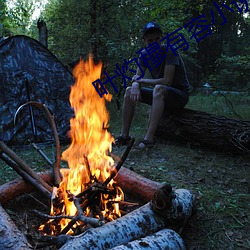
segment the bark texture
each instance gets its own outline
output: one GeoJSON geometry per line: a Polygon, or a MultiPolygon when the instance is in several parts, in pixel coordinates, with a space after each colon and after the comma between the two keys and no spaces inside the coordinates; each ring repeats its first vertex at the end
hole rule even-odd
{"type": "MultiPolygon", "coordinates": [[[[124,216],[97,228],[92,228],[80,235],[70,239],[62,246],[61,250],[80,249],[92,250],[103,249],[108,249],[142,238],[159,231],[167,227],[171,227],[177,230],[184,226],[189,217],[191,216],[195,198],[191,193],[191,192],[185,189],[180,189],[173,192],[169,186],[166,186],[157,191],[152,200],[152,201],[124,216]]],[[[180,250],[184,248],[176,248],[180,250]]]]}
{"type": "Polygon", "coordinates": [[[135,197],[136,198],[145,203],[150,201],[153,197],[154,193],[163,185],[158,182],[153,181],[138,174],[126,168],[122,167],[118,173],[114,180],[115,180],[125,193],[129,193],[135,197]]]}
{"type": "Polygon", "coordinates": [[[200,144],[208,148],[226,152],[249,153],[250,151],[250,121],[246,121],[224,117],[187,109],[184,109],[169,115],[165,115],[158,126],[155,136],[168,140],[173,140],[186,143],[190,143],[192,145],[200,144]]]}
{"type": "MultiPolygon", "coordinates": [[[[11,200],[15,198],[24,194],[25,193],[29,193],[35,191],[35,188],[31,185],[26,182],[22,179],[16,179],[12,181],[11,181],[0,186],[0,204],[5,204],[11,200]]],[[[53,182],[53,174],[50,172],[46,172],[42,173],[38,173],[38,176],[46,182],[48,183],[53,182]]]]}
{"type": "Polygon", "coordinates": [[[167,250],[165,249],[172,250],[184,250],[186,249],[182,239],[176,232],[170,229],[163,229],[153,234],[125,244],[117,246],[111,249],[112,250],[146,250],[144,249],[151,250],[167,250]]]}
{"type": "Polygon", "coordinates": [[[47,49],[48,45],[48,30],[46,24],[43,20],[39,19],[37,22],[37,27],[39,30],[39,42],[43,44],[47,49]]]}
{"type": "Polygon", "coordinates": [[[3,250],[25,250],[32,249],[32,248],[27,241],[27,240],[24,236],[17,228],[11,219],[5,211],[0,204],[0,249],[3,250]]]}
{"type": "MultiPolygon", "coordinates": [[[[157,189],[162,186],[160,183],[152,181],[128,169],[122,167],[115,178],[116,181],[126,194],[126,191],[134,196],[134,197],[139,199],[143,203],[149,202],[152,198],[157,189]]],[[[10,182],[4,184],[0,186],[0,203],[5,204],[9,201],[25,193],[32,192],[36,189],[35,188],[21,179],[17,179],[10,182]]],[[[53,174],[50,172],[46,172],[42,173],[38,173],[38,176],[46,182],[51,184],[53,181],[53,174]]]]}

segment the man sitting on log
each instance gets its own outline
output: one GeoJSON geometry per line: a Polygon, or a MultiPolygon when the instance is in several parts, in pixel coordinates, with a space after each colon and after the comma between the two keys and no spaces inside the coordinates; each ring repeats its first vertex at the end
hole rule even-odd
{"type": "Polygon", "coordinates": [[[122,128],[121,135],[116,140],[116,145],[118,146],[127,145],[131,139],[129,132],[132,119],[134,114],[135,104],[139,101],[153,106],[152,107],[148,129],[143,139],[138,146],[140,149],[153,147],[155,143],[154,139],[154,135],[161,118],[164,112],[170,112],[177,109],[183,108],[187,103],[189,99],[189,93],[190,85],[187,76],[185,66],[181,57],[176,51],[177,49],[169,44],[168,37],[164,38],[162,36],[162,31],[160,26],[154,22],[150,22],[144,26],[142,33],[143,40],[146,47],[141,52],[139,58],[139,63],[140,67],[137,68],[136,75],[133,76],[132,81],[132,86],[127,88],[124,97],[122,121],[122,128]],[[153,79],[143,78],[145,71],[148,67],[153,79]],[[161,44],[161,41],[165,40],[167,38],[168,44],[161,44]]]}

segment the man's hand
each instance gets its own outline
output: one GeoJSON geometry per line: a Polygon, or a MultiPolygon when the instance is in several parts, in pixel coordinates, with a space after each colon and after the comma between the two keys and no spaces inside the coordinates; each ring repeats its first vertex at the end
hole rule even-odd
{"type": "Polygon", "coordinates": [[[138,82],[133,82],[132,84],[130,96],[131,100],[135,101],[133,102],[137,102],[139,101],[141,96],[140,91],[140,87],[138,82]]]}

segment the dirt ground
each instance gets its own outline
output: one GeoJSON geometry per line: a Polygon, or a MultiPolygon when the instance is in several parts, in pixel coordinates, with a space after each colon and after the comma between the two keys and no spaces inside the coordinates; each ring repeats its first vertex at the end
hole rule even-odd
{"type": "MultiPolygon", "coordinates": [[[[186,245],[187,249],[250,249],[249,226],[249,203],[249,173],[250,165],[249,156],[232,155],[232,154],[209,151],[199,147],[194,147],[158,140],[154,148],[146,150],[138,150],[133,148],[125,162],[124,166],[150,179],[158,182],[171,184],[175,188],[185,188],[194,192],[198,200],[197,213],[188,222],[181,235],[186,245]]],[[[32,194],[28,194],[17,202],[7,204],[6,210],[21,230],[32,237],[38,236],[37,227],[40,222],[31,212],[32,209],[47,210],[46,203],[41,201],[41,199],[32,194]],[[23,210],[22,214],[17,212],[23,210]]],[[[44,170],[45,163],[30,150],[16,150],[19,155],[24,159],[32,159],[28,162],[33,162],[39,170],[44,170]]],[[[7,180],[15,177],[12,170],[7,166],[1,163],[3,167],[1,173],[7,180]]],[[[113,148],[113,153],[119,157],[123,154],[125,147],[113,148]]]]}

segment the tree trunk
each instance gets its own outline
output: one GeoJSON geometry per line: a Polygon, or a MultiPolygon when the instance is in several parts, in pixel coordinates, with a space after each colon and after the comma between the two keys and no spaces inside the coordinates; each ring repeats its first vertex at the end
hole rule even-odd
{"type": "Polygon", "coordinates": [[[17,228],[13,222],[5,211],[0,204],[0,249],[11,250],[23,250],[32,249],[32,248],[27,241],[27,240],[24,236],[17,228]]]}
{"type": "Polygon", "coordinates": [[[38,19],[37,23],[37,27],[39,30],[39,42],[45,46],[47,49],[48,45],[48,30],[46,24],[43,20],[39,19],[38,19]]]}
{"type": "Polygon", "coordinates": [[[173,140],[188,143],[195,145],[199,144],[209,148],[225,152],[246,153],[250,153],[250,121],[244,121],[210,114],[203,112],[186,109],[184,109],[176,113],[164,116],[161,121],[158,127],[155,136],[168,140],[173,140]]]}

